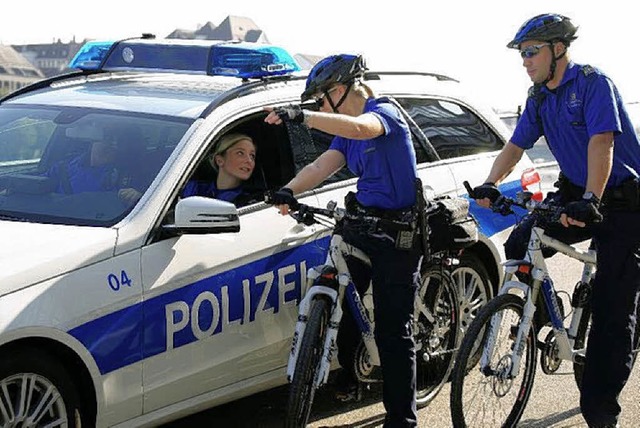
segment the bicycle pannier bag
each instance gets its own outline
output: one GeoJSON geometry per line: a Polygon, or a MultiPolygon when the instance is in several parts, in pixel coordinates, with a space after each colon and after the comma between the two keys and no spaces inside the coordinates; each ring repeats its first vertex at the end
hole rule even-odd
{"type": "MultiPolygon", "coordinates": [[[[478,229],[476,220],[469,213],[469,200],[465,198],[438,197],[429,203],[437,205],[437,211],[428,217],[429,235],[428,239],[431,252],[437,252],[447,250],[458,250],[463,249],[472,245],[478,241],[478,229]]],[[[430,207],[427,211],[431,211],[434,207],[430,207]]]]}

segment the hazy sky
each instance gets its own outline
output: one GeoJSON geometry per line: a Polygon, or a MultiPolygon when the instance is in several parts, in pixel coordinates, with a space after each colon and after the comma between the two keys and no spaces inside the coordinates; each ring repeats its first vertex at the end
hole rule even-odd
{"type": "Polygon", "coordinates": [[[599,67],[613,78],[626,101],[640,101],[639,73],[636,68],[638,14],[633,0],[611,0],[607,1],[579,0],[535,1],[507,0],[415,0],[376,1],[344,0],[286,0],[266,1],[244,0],[183,0],[168,2],[141,0],[112,0],[90,3],[86,0],[28,0],[23,2],[12,0],[4,3],[0,40],[4,44],[45,43],[59,38],[66,42],[72,38],[113,39],[129,37],[148,32],[164,37],[176,28],[192,30],[208,21],[218,24],[228,15],[248,16],[265,32],[271,43],[284,46],[292,52],[322,55],[344,52],[364,53],[371,69],[433,71],[450,75],[470,85],[492,105],[499,108],[513,108],[524,101],[530,83],[517,53],[504,47],[525,20],[539,13],[555,12],[567,15],[579,26],[579,38],[571,48],[573,60],[599,67]]]}

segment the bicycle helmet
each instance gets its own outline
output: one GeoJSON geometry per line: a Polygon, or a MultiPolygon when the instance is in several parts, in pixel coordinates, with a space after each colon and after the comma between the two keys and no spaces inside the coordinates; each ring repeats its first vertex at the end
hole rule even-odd
{"type": "Polygon", "coordinates": [[[364,59],[361,55],[340,54],[327,57],[318,62],[311,70],[306,81],[305,89],[301,96],[302,102],[308,100],[315,94],[325,92],[334,84],[339,83],[348,85],[357,79],[361,78],[367,70],[364,59]]]}
{"type": "Polygon", "coordinates": [[[538,15],[526,21],[520,28],[512,41],[507,44],[508,48],[518,49],[523,42],[531,40],[536,40],[550,42],[562,41],[567,47],[576,37],[577,27],[575,27],[569,18],[559,14],[550,13],[538,15]]]}

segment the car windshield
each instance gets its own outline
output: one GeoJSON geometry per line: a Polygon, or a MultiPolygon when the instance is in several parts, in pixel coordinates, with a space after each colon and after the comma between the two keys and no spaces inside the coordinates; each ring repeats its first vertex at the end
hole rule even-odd
{"type": "Polygon", "coordinates": [[[127,215],[147,189],[169,156],[192,123],[190,119],[145,114],[117,112],[87,108],[46,106],[4,106],[0,107],[0,219],[37,222],[95,226],[111,226],[127,215]]]}

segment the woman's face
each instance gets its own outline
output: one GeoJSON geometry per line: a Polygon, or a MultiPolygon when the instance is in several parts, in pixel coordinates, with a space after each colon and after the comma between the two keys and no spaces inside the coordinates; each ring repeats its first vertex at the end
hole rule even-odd
{"type": "Polygon", "coordinates": [[[254,144],[249,140],[244,139],[239,141],[227,149],[225,153],[221,155],[216,155],[214,160],[219,170],[219,174],[224,174],[242,181],[249,179],[255,167],[256,150],[254,144]]]}

